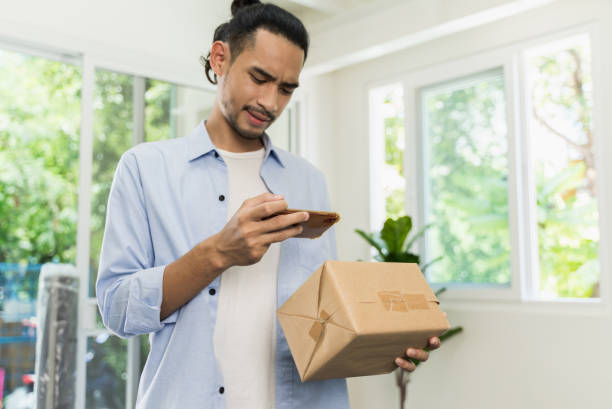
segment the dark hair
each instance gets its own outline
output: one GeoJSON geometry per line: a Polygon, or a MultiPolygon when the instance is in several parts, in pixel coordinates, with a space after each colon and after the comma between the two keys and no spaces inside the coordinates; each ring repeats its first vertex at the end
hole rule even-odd
{"type": "MultiPolygon", "coordinates": [[[[231,7],[232,17],[229,21],[222,24],[216,28],[213,38],[213,43],[217,41],[228,42],[231,54],[231,63],[247,46],[252,46],[254,42],[254,36],[257,29],[263,28],[275,34],[281,35],[299,47],[304,51],[304,61],[307,55],[309,44],[309,36],[302,22],[295,16],[289,12],[275,5],[267,3],[262,3],[258,0],[233,0],[231,7]]],[[[204,67],[207,79],[213,84],[217,84],[217,77],[214,71],[212,79],[210,73],[212,69],[210,62],[210,51],[206,57],[201,56],[200,61],[204,67]]]]}

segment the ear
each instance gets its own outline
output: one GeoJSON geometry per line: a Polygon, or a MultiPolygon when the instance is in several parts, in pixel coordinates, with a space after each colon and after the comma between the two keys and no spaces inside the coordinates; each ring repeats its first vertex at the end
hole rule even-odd
{"type": "Polygon", "coordinates": [[[212,46],[209,59],[211,67],[217,77],[221,77],[225,75],[225,73],[229,66],[230,58],[230,54],[228,44],[222,41],[215,41],[212,46]]]}

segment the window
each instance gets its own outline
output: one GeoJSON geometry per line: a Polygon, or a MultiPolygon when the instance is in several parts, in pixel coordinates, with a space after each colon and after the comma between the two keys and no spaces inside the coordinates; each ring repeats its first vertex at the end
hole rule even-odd
{"type": "Polygon", "coordinates": [[[51,56],[44,58],[0,49],[0,370],[4,375],[4,381],[0,383],[5,400],[28,393],[31,386],[22,376],[34,373],[36,331],[35,326],[37,289],[41,264],[48,262],[76,263],[77,201],[79,158],[80,95],[82,83],[81,72],[76,60],[51,56]]]}
{"type": "Polygon", "coordinates": [[[109,409],[120,408],[125,408],[126,402],[127,356],[128,341],[105,333],[101,333],[96,336],[87,336],[87,351],[85,359],[87,363],[86,376],[86,409],[92,409],[105,408],[109,409]]]}
{"type": "Polygon", "coordinates": [[[35,357],[37,285],[41,264],[48,262],[70,263],[79,266],[87,310],[81,310],[79,340],[78,372],[85,376],[78,378],[77,403],[80,407],[119,409],[132,407],[140,373],[149,349],[147,336],[123,340],[110,335],[102,326],[95,302],[94,294],[109,191],[116,165],[123,152],[138,143],[184,136],[210,113],[216,95],[210,91],[107,70],[87,56],[80,58],[40,50],[8,51],[0,48],[0,393],[2,402],[27,408],[33,380],[23,376],[33,374],[35,357]],[[77,244],[77,231],[89,232],[89,247],[77,244]],[[79,150],[90,143],[92,156],[79,150]],[[88,215],[83,210],[82,202],[92,205],[88,215]],[[80,191],[90,191],[89,197],[77,198],[80,191]]]}
{"type": "Polygon", "coordinates": [[[379,164],[378,171],[372,178],[371,189],[377,189],[377,196],[384,199],[371,204],[377,209],[374,213],[378,216],[372,220],[372,228],[376,230],[381,229],[386,218],[396,218],[406,213],[405,208],[404,150],[405,146],[404,112],[403,89],[401,84],[394,84],[373,91],[370,95],[370,104],[372,108],[371,121],[371,133],[375,135],[374,139],[383,143],[374,144],[371,148],[372,164],[379,164]]]}
{"type": "Polygon", "coordinates": [[[529,103],[528,122],[528,137],[531,156],[530,166],[535,187],[535,219],[537,223],[537,250],[538,258],[534,270],[538,272],[535,278],[538,295],[543,298],[558,297],[598,297],[600,266],[598,257],[599,223],[597,196],[598,178],[594,151],[595,139],[592,116],[593,104],[593,82],[591,73],[589,36],[581,35],[525,51],[524,61],[527,78],[526,92],[529,103]]]}
{"type": "Polygon", "coordinates": [[[422,112],[421,139],[423,145],[424,223],[433,225],[425,234],[427,260],[439,259],[427,271],[430,281],[437,283],[476,283],[509,285],[510,281],[510,237],[508,223],[508,158],[507,134],[503,70],[490,71],[421,89],[420,105],[422,112]]]}
{"type": "Polygon", "coordinates": [[[144,115],[144,140],[148,142],[161,140],[176,137],[174,122],[175,117],[170,113],[175,104],[176,94],[176,85],[163,81],[146,79],[144,97],[145,104],[144,115]]]}
{"type": "Polygon", "coordinates": [[[540,300],[568,298],[598,298],[600,275],[598,186],[602,183],[594,148],[600,133],[593,125],[594,105],[590,34],[574,34],[529,45],[516,45],[406,75],[401,82],[376,88],[370,91],[372,157],[386,157],[372,161],[372,179],[382,183],[382,188],[373,187],[372,206],[373,229],[380,229],[382,218],[406,212],[421,226],[430,225],[421,243],[420,254],[424,260],[440,259],[427,269],[428,279],[434,284],[453,288],[468,297],[492,294],[505,297],[540,300]],[[414,160],[405,160],[406,170],[394,158],[418,152],[414,160]],[[405,182],[406,190],[394,197],[392,185],[403,188],[402,183],[393,184],[398,177],[405,182]],[[403,108],[391,109],[397,97],[409,108],[404,119],[403,108]],[[395,165],[397,170],[392,176],[387,169],[395,165]],[[401,140],[404,126],[406,130],[405,146],[401,140]],[[391,205],[397,196],[400,209],[391,205]],[[417,174],[418,181],[411,180],[411,173],[417,174]]]}

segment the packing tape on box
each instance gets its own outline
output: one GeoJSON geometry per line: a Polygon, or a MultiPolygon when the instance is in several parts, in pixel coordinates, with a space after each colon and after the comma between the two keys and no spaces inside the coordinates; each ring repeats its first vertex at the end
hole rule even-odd
{"type": "Polygon", "coordinates": [[[324,310],[322,310],[318,319],[314,321],[312,326],[309,332],[310,337],[316,342],[321,338],[327,321],[331,316],[324,310]]]}
{"type": "Polygon", "coordinates": [[[437,303],[437,300],[432,300],[428,301],[422,293],[402,293],[399,291],[381,291],[377,293],[385,311],[402,312],[407,312],[413,310],[426,310],[431,309],[430,302],[434,302],[437,303]]]}
{"type": "MultiPolygon", "coordinates": [[[[420,293],[403,293],[399,291],[380,291],[377,294],[385,311],[390,312],[407,312],[417,310],[431,310],[431,303],[439,304],[438,299],[427,300],[424,294],[420,293]]],[[[317,343],[323,335],[325,326],[331,315],[324,310],[322,310],[319,315],[314,321],[309,331],[309,336],[317,343]]],[[[359,303],[374,303],[371,301],[362,301],[359,303]]]]}

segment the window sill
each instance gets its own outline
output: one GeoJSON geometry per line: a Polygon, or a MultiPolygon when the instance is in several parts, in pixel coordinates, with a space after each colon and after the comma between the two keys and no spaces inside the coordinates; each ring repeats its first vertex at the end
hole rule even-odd
{"type": "MultiPolygon", "coordinates": [[[[588,299],[569,298],[565,299],[524,299],[508,297],[509,293],[503,298],[494,297],[490,292],[482,293],[475,297],[468,298],[459,291],[450,290],[440,296],[440,304],[443,310],[450,312],[454,311],[461,312],[474,312],[523,313],[547,315],[590,316],[607,316],[612,315],[611,305],[600,298],[588,299]]],[[[470,291],[472,294],[476,291],[470,291]]]]}

